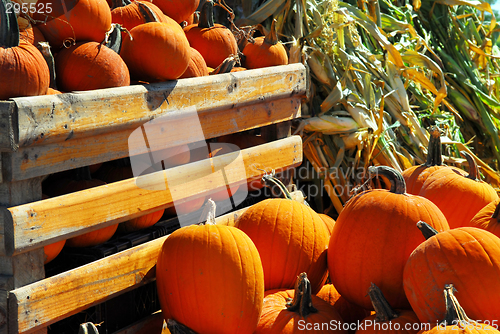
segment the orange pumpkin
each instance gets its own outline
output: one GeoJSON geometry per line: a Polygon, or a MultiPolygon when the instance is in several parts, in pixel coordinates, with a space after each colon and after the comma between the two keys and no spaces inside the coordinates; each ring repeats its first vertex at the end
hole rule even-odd
{"type": "Polygon", "coordinates": [[[500,237],[500,214],[499,216],[500,208],[500,199],[491,202],[484,207],[474,216],[468,226],[480,228],[488,231],[494,234],[498,237],[500,237]]]}
{"type": "MultiPolygon", "coordinates": [[[[129,0],[118,0],[111,12],[112,16],[112,22],[120,25],[126,29],[129,30],[141,24],[149,22],[161,22],[175,24],[177,23],[170,18],[164,15],[162,11],[153,3],[146,1],[136,1],[132,2],[129,0]]],[[[128,37],[127,33],[123,33],[124,38],[128,37]]]]}
{"type": "Polygon", "coordinates": [[[190,59],[189,64],[186,70],[180,78],[189,78],[194,77],[209,76],[208,68],[204,59],[202,55],[194,48],[190,47],[190,59]]]}
{"type": "Polygon", "coordinates": [[[440,131],[436,126],[430,129],[430,136],[426,163],[418,166],[413,166],[404,170],[402,174],[406,184],[407,193],[415,195],[419,194],[423,184],[429,175],[438,170],[445,167],[442,163],[441,148],[440,131]]]}
{"type": "Polygon", "coordinates": [[[349,301],[370,310],[374,307],[366,293],[372,283],[376,284],[382,291],[389,302],[393,307],[402,309],[410,307],[403,288],[403,272],[406,261],[414,249],[425,240],[421,233],[414,226],[419,220],[428,220],[439,232],[449,229],[446,219],[437,206],[423,197],[407,194],[405,190],[404,178],[394,169],[384,166],[369,168],[370,176],[383,175],[391,182],[391,190],[381,189],[373,189],[362,192],[352,197],[345,205],[335,223],[328,247],[328,266],[331,281],[342,296],[349,301]]]}
{"type": "Polygon", "coordinates": [[[244,67],[248,69],[253,69],[288,64],[288,56],[285,48],[278,39],[275,24],[277,20],[273,20],[270,32],[265,36],[256,37],[245,46],[242,52],[244,55],[244,67]]]}
{"type": "MultiPolygon", "coordinates": [[[[44,264],[46,264],[50,262],[56,258],[59,255],[63,248],[66,242],[66,239],[65,239],[50,244],[45,246],[44,247],[44,264]]],[[[46,199],[50,197],[42,193],[42,199],[46,199]]]]}
{"type": "MultiPolygon", "coordinates": [[[[205,225],[190,225],[174,231],[164,242],[159,255],[156,267],[156,278],[159,300],[165,320],[172,319],[199,333],[235,334],[233,333],[250,334],[254,333],[261,313],[264,294],[264,275],[258,251],[249,237],[239,229],[229,226],[215,225],[211,218],[205,225]]],[[[215,205],[212,200],[211,217],[215,217],[215,205]]]]}
{"type": "Polygon", "coordinates": [[[491,202],[499,198],[496,191],[492,186],[478,178],[479,174],[474,158],[469,153],[462,151],[461,153],[466,157],[469,167],[469,174],[467,175],[463,170],[452,167],[444,167],[434,172],[428,176],[421,189],[420,196],[427,198],[439,207],[445,216],[451,228],[468,226],[472,218],[485,206],[491,202]]]}
{"type": "Polygon", "coordinates": [[[245,232],[252,240],[259,251],[264,269],[266,290],[277,289],[290,289],[294,287],[298,275],[305,271],[312,285],[312,293],[317,293],[324,284],[327,276],[326,263],[326,250],[328,246],[329,235],[326,227],[319,215],[308,206],[291,199],[274,198],[264,200],[251,206],[237,219],[235,226],[245,232]]]}
{"type": "Polygon", "coordinates": [[[207,0],[202,9],[199,23],[190,25],[184,28],[185,33],[190,45],[197,50],[198,50],[205,60],[207,65],[208,66],[215,69],[227,58],[232,55],[237,55],[238,49],[236,40],[231,30],[220,24],[214,23],[213,16],[213,1],[207,0]]]}
{"type": "Polygon", "coordinates": [[[174,20],[179,24],[184,21],[188,20],[189,21],[199,5],[200,0],[146,0],[152,2],[161,9],[164,14],[174,20]]]}
{"type": "Polygon", "coordinates": [[[302,273],[297,277],[294,289],[277,289],[266,291],[263,303],[262,313],[255,334],[275,333],[280,334],[319,333],[345,333],[341,326],[343,320],[335,309],[329,304],[320,298],[311,293],[312,288],[306,273],[302,273]],[[330,328],[337,325],[340,329],[335,330],[330,328]]]}
{"type": "Polygon", "coordinates": [[[491,322],[500,319],[500,305],[498,297],[500,293],[500,280],[498,274],[500,270],[500,239],[490,232],[472,227],[464,227],[452,229],[438,233],[423,222],[418,225],[425,232],[427,240],[418,246],[409,257],[404,269],[404,289],[412,308],[421,322],[435,323],[444,319],[446,311],[445,301],[442,297],[443,287],[447,284],[453,284],[457,290],[457,295],[461,304],[472,318],[491,322]]]}
{"type": "Polygon", "coordinates": [[[325,224],[325,225],[328,229],[330,236],[332,232],[335,224],[335,220],[331,217],[325,214],[321,214],[321,212],[319,215],[325,224]]]}
{"type": "Polygon", "coordinates": [[[42,33],[37,27],[32,25],[27,19],[20,17],[18,17],[18,22],[20,33],[20,40],[34,45],[35,46],[37,46],[39,42],[43,42],[46,40],[45,39],[42,33]]]}

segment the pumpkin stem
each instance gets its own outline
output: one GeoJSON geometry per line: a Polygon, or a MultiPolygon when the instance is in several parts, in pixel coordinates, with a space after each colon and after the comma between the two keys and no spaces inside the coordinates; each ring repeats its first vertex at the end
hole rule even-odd
{"type": "Polygon", "coordinates": [[[231,55],[225,59],[219,66],[210,73],[212,75],[217,74],[230,73],[231,71],[239,60],[239,57],[236,55],[231,55]]]}
{"type": "Polygon", "coordinates": [[[478,181],[479,170],[474,158],[473,158],[471,154],[466,151],[460,151],[460,154],[467,160],[469,167],[469,173],[466,177],[472,180],[477,181],[478,181]]]}
{"type": "Polygon", "coordinates": [[[446,284],[444,290],[445,301],[446,309],[445,319],[439,324],[442,326],[453,325],[457,325],[457,322],[465,325],[469,325],[476,322],[468,318],[468,317],[463,309],[460,305],[457,299],[454,295],[454,291],[457,291],[452,284],[446,284]]]}
{"type": "Polygon", "coordinates": [[[57,89],[56,82],[56,78],[55,63],[54,58],[51,52],[51,48],[49,43],[47,42],[39,42],[37,46],[38,50],[40,51],[44,58],[48,66],[50,75],[50,82],[49,87],[53,89],[57,89]]]}
{"type": "Polygon", "coordinates": [[[278,42],[278,40],[276,28],[276,19],[273,19],[269,33],[265,36],[264,41],[266,43],[272,45],[276,45],[278,42]]]}
{"type": "Polygon", "coordinates": [[[372,283],[371,284],[368,291],[368,294],[373,306],[376,313],[376,321],[382,322],[389,321],[399,316],[397,312],[393,310],[383,294],[379,287],[372,283]]]}
{"type": "Polygon", "coordinates": [[[301,317],[305,317],[312,313],[317,313],[318,311],[312,304],[311,284],[307,277],[307,274],[304,272],[299,275],[296,282],[294,296],[293,300],[286,305],[288,311],[297,312],[301,317]]]}
{"type": "Polygon", "coordinates": [[[197,333],[186,326],[172,319],[168,319],[166,322],[168,330],[169,330],[171,334],[197,334],[197,333]]]}
{"type": "Polygon", "coordinates": [[[288,190],[284,184],[278,179],[274,176],[274,169],[273,171],[270,175],[266,173],[261,179],[265,186],[270,187],[274,185],[274,186],[278,187],[281,192],[284,198],[288,199],[293,200],[293,198],[288,190]]]}
{"type": "Polygon", "coordinates": [[[438,231],[428,224],[422,221],[420,221],[416,224],[425,238],[426,240],[433,236],[434,236],[439,233],[438,231]]]}
{"type": "Polygon", "coordinates": [[[200,15],[198,26],[198,27],[203,28],[210,28],[214,27],[214,21],[213,10],[214,4],[213,6],[213,1],[209,0],[207,0],[203,6],[201,10],[200,15]]]}
{"type": "Polygon", "coordinates": [[[376,177],[380,175],[386,177],[390,181],[391,185],[390,192],[397,194],[404,194],[406,191],[406,185],[403,176],[396,170],[390,167],[386,166],[369,166],[368,171],[371,178],[376,177]]]}
{"type": "Polygon", "coordinates": [[[159,22],[159,18],[156,15],[146,3],[140,2],[136,2],[138,6],[138,8],[141,14],[144,18],[146,22],[146,23],[153,22],[159,22]]]}
{"type": "Polygon", "coordinates": [[[7,13],[7,9],[6,7],[7,3],[13,4],[10,0],[0,0],[0,45],[4,48],[10,48],[19,46],[20,40],[19,32],[19,28],[15,11],[11,9],[9,13],[7,13]]]}
{"type": "Polygon", "coordinates": [[[210,198],[209,198],[201,214],[200,221],[203,221],[198,225],[215,225],[216,209],[216,203],[210,198]]]}
{"type": "Polygon", "coordinates": [[[119,24],[112,23],[111,28],[106,34],[104,42],[104,45],[116,52],[118,54],[120,53],[122,44],[122,31],[126,29],[119,24]]]}
{"type": "Polygon", "coordinates": [[[442,165],[442,161],[440,133],[439,128],[433,125],[430,130],[430,136],[428,148],[427,160],[425,166],[429,167],[434,166],[438,166],[442,165]]]}

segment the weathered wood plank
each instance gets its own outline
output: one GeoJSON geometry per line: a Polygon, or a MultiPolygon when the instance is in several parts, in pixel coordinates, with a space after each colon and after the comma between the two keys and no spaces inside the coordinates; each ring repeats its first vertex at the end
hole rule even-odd
{"type": "Polygon", "coordinates": [[[17,124],[16,106],[14,102],[6,101],[0,101],[0,152],[7,151],[13,151],[17,150],[17,143],[18,139],[17,124]]]}
{"type": "MultiPolygon", "coordinates": [[[[300,117],[300,98],[289,98],[255,104],[232,109],[199,111],[196,115],[189,111],[182,113],[166,113],[156,125],[148,128],[149,147],[157,147],[166,148],[213,138],[227,134],[251,129],[300,117]],[[162,127],[166,131],[161,132],[162,127]]],[[[76,138],[66,141],[44,145],[22,148],[10,154],[11,158],[4,161],[5,179],[10,180],[20,180],[125,157],[131,155],[144,153],[147,148],[135,146],[129,153],[129,139],[135,128],[128,128],[124,130],[82,138],[76,138]]]]}
{"type": "Polygon", "coordinates": [[[306,71],[302,63],[283,66],[279,66],[220,75],[178,80],[148,85],[138,85],[85,92],[78,92],[56,95],[17,98],[13,99],[18,107],[19,137],[19,146],[24,147],[57,142],[94,136],[98,134],[120,131],[124,129],[134,129],[146,122],[162,114],[195,106],[198,111],[237,108],[246,105],[295,96],[306,96],[306,71]]]}
{"type": "MultiPolygon", "coordinates": [[[[10,319],[15,323],[9,328],[9,333],[25,333],[49,325],[132,289],[148,283],[155,279],[155,265],[162,245],[168,235],[105,258],[63,273],[14,290],[9,293],[9,305],[10,319]]],[[[229,213],[216,218],[216,224],[229,225],[234,225],[234,220],[249,208],[247,207],[233,213],[229,213]]]]}
{"type": "Polygon", "coordinates": [[[13,229],[4,231],[7,248],[0,250],[7,254],[17,254],[44,246],[50,243],[124,221],[148,213],[171,206],[173,202],[188,198],[192,199],[225,189],[227,184],[246,183],[247,178],[253,178],[273,169],[278,171],[301,164],[302,158],[302,141],[298,135],[239,151],[219,156],[212,159],[188,164],[162,171],[66,195],[9,208],[13,229]]]}

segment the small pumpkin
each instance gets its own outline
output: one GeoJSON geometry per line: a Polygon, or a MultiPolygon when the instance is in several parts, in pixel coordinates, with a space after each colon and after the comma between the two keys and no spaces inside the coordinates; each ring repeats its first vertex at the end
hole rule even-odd
{"type": "Polygon", "coordinates": [[[32,25],[30,21],[22,17],[18,17],[18,22],[20,33],[20,40],[37,46],[39,42],[45,42],[45,38],[42,33],[37,27],[32,25]]]}
{"type": "Polygon", "coordinates": [[[127,38],[123,39],[122,48],[120,54],[129,68],[132,75],[136,79],[150,82],[172,80],[179,78],[187,69],[190,59],[190,45],[183,31],[177,25],[160,22],[149,22],[137,26],[129,31],[133,39],[127,38]]]}
{"type": "Polygon", "coordinates": [[[214,23],[213,14],[213,3],[211,0],[207,0],[203,6],[200,16],[200,20],[198,24],[189,25],[183,28],[190,45],[197,50],[198,50],[205,60],[208,67],[216,68],[227,58],[232,55],[237,55],[238,49],[236,40],[231,30],[220,24],[214,23]]]}
{"type": "Polygon", "coordinates": [[[404,170],[402,174],[407,186],[407,193],[415,195],[419,194],[423,184],[429,175],[441,168],[445,167],[442,162],[441,147],[440,132],[437,127],[432,127],[430,130],[430,137],[428,147],[427,159],[426,163],[418,166],[413,166],[404,170]]]}
{"type": "Polygon", "coordinates": [[[198,333],[207,333],[232,334],[236,333],[249,334],[254,333],[261,313],[264,294],[264,275],[259,254],[251,239],[239,229],[231,226],[215,225],[215,202],[209,201],[210,213],[206,223],[201,225],[190,225],[174,231],[164,242],[159,253],[156,268],[156,278],[159,300],[165,320],[172,319],[198,333]]]}
{"type": "Polygon", "coordinates": [[[426,240],[416,228],[415,224],[421,220],[428,220],[433,227],[440,231],[449,230],[446,219],[437,206],[423,197],[412,195],[406,193],[404,180],[400,173],[392,168],[384,166],[369,167],[370,178],[379,175],[384,175],[390,182],[392,190],[380,189],[370,189],[353,196],[345,205],[338,217],[333,229],[328,248],[328,266],[331,281],[340,294],[349,301],[369,310],[374,307],[366,293],[373,282],[380,288],[391,305],[399,309],[404,309],[409,307],[403,287],[403,271],[408,258],[414,249],[426,240]]]}
{"type": "Polygon", "coordinates": [[[370,315],[361,321],[359,328],[356,332],[356,334],[380,334],[384,333],[391,334],[417,334],[420,328],[420,321],[413,310],[394,310],[385,298],[381,290],[374,284],[372,284],[369,289],[368,294],[375,310],[375,314],[370,315]],[[378,326],[374,326],[375,322],[378,326]]]}
{"type": "Polygon", "coordinates": [[[495,334],[499,334],[497,321],[492,322],[474,321],[469,318],[457,299],[454,294],[455,289],[453,284],[446,284],[444,287],[444,303],[446,306],[444,318],[440,319],[440,322],[435,326],[428,330],[424,329],[417,334],[488,334],[486,333],[495,334]]]}
{"type": "Polygon", "coordinates": [[[479,174],[477,166],[473,157],[466,151],[461,152],[467,160],[469,167],[469,172],[467,175],[463,170],[452,167],[447,167],[441,168],[428,176],[421,189],[420,196],[426,197],[439,207],[445,216],[451,228],[463,227],[468,225],[473,217],[485,206],[491,202],[499,198],[496,191],[492,186],[478,178],[479,174]]]}
{"type": "Polygon", "coordinates": [[[235,222],[235,226],[245,232],[253,241],[259,251],[264,269],[265,284],[266,290],[277,289],[290,289],[294,287],[298,275],[305,271],[312,286],[313,293],[317,293],[325,283],[327,275],[326,264],[326,250],[328,246],[329,234],[324,223],[317,213],[308,206],[292,199],[286,189],[282,189],[287,198],[273,198],[264,200],[253,205],[244,212],[235,222]]]}
{"type": "Polygon", "coordinates": [[[335,224],[335,220],[331,217],[325,214],[319,213],[319,215],[325,224],[325,225],[328,229],[330,236],[332,232],[335,224]]]}
{"type": "Polygon", "coordinates": [[[481,209],[472,219],[468,225],[472,227],[480,228],[488,231],[494,234],[500,238],[500,198],[491,202],[481,209]]]}
{"type": "Polygon", "coordinates": [[[418,246],[409,257],[404,269],[404,289],[411,306],[421,322],[427,322],[434,323],[443,319],[446,311],[445,301],[442,297],[442,288],[447,284],[452,284],[456,287],[461,304],[472,318],[491,322],[500,319],[500,303],[498,299],[500,292],[500,280],[498,274],[500,270],[500,239],[490,232],[472,227],[462,227],[440,232],[436,231],[423,222],[419,222],[418,226],[426,236],[427,240],[418,246]]]}
{"type": "Polygon", "coordinates": [[[48,66],[40,52],[34,45],[20,40],[19,28],[16,16],[13,10],[7,13],[6,5],[7,0],[0,0],[0,100],[4,100],[15,97],[26,96],[45,95],[49,86],[50,76],[48,66]]]}
{"type": "Polygon", "coordinates": [[[101,42],[105,39],[106,33],[111,29],[111,12],[110,8],[105,0],[71,0],[67,1],[42,0],[38,0],[37,5],[41,8],[51,8],[51,12],[45,11],[38,11],[33,14],[33,18],[38,22],[37,26],[52,46],[57,49],[61,48],[65,43],[70,42],[88,41],[101,42]]]}
{"type": "Polygon", "coordinates": [[[284,65],[288,65],[288,56],[285,48],[278,39],[275,24],[276,26],[276,21],[274,18],[269,33],[265,36],[256,37],[245,46],[242,52],[244,54],[245,58],[243,66],[248,69],[254,69],[272,66],[284,65]]]}
{"type": "MultiPolygon", "coordinates": [[[[325,284],[321,289],[316,295],[318,297],[327,302],[335,308],[343,320],[343,323],[352,324],[357,324],[366,317],[370,315],[370,312],[361,307],[351,303],[341,296],[332,284],[325,284]]],[[[354,333],[355,326],[349,325],[349,332],[354,333]]]]}
{"type": "Polygon", "coordinates": [[[297,277],[294,289],[277,289],[266,291],[263,303],[262,313],[255,334],[275,333],[279,334],[318,333],[326,333],[325,324],[330,328],[332,326],[337,326],[341,329],[333,330],[328,330],[328,333],[345,333],[341,325],[343,321],[337,311],[329,304],[320,298],[311,293],[312,287],[306,273],[301,273],[297,277]]]}
{"type": "Polygon", "coordinates": [[[209,76],[208,68],[204,59],[202,55],[194,48],[190,47],[190,60],[187,68],[180,78],[188,78],[205,76],[209,76]]]}

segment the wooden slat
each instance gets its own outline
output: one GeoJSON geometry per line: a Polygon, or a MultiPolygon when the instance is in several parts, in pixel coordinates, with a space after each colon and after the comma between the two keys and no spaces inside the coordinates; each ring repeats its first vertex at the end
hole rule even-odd
{"type": "Polygon", "coordinates": [[[227,180],[231,183],[246,183],[246,179],[264,174],[262,169],[279,171],[300,164],[302,160],[302,141],[299,135],[290,137],[237,152],[223,155],[212,159],[213,164],[201,161],[154,173],[66,195],[9,208],[11,222],[7,222],[13,228],[5,229],[6,249],[1,250],[6,254],[17,254],[46,245],[50,243],[123,221],[170,206],[174,199],[194,198],[204,196],[212,191],[225,189],[225,183],[220,173],[212,173],[213,166],[226,166],[231,163],[230,167],[225,168],[227,180]],[[240,152],[243,163],[240,169],[233,161],[240,152]]]}
{"type": "MultiPolygon", "coordinates": [[[[14,290],[9,293],[9,308],[11,325],[8,333],[25,333],[41,327],[45,327],[56,322],[132,289],[148,283],[155,279],[155,265],[162,245],[168,236],[160,238],[66,272],[14,290]]],[[[216,218],[216,224],[233,225],[235,219],[248,209],[248,206],[233,213],[229,213],[216,218]]]]}
{"type": "Polygon", "coordinates": [[[306,71],[302,64],[286,65],[213,76],[177,80],[148,85],[138,85],[85,92],[18,98],[13,99],[18,107],[19,147],[59,142],[101,134],[120,131],[124,129],[135,129],[143,123],[165,113],[196,106],[198,111],[236,108],[246,105],[264,101],[285,98],[295,95],[306,95],[306,71]]]}
{"type": "MultiPolygon", "coordinates": [[[[208,139],[228,134],[255,128],[300,117],[300,97],[296,97],[260,103],[231,109],[199,111],[197,115],[188,112],[185,118],[176,113],[167,113],[160,119],[167,131],[154,135],[155,128],[150,131],[154,134],[148,136],[150,145],[162,146],[163,148],[186,144],[202,139],[208,139]],[[199,138],[193,137],[196,133],[200,134],[199,138]]],[[[81,138],[51,144],[22,148],[10,154],[11,158],[3,162],[6,180],[20,180],[62,171],[125,157],[130,155],[129,150],[128,139],[135,128],[128,128],[120,131],[81,138]]],[[[134,148],[132,154],[144,153],[145,149],[134,148]]]]}
{"type": "Polygon", "coordinates": [[[0,152],[5,151],[13,151],[17,150],[17,131],[15,124],[17,124],[15,116],[15,103],[7,101],[0,101],[0,152]]]}

